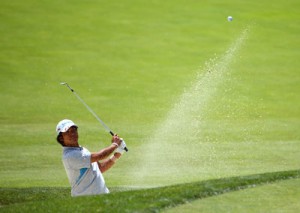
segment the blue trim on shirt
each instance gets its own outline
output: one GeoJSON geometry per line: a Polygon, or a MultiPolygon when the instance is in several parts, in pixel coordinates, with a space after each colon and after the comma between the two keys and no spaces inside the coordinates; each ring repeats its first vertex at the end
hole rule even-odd
{"type": "Polygon", "coordinates": [[[80,170],[80,174],[78,178],[77,179],[76,183],[78,183],[81,179],[84,174],[85,174],[88,169],[89,168],[81,168],[80,170]]]}

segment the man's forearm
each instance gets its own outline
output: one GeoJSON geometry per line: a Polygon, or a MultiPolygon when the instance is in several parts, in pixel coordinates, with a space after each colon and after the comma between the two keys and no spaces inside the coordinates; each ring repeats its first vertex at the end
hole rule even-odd
{"type": "Polygon", "coordinates": [[[110,157],[111,158],[104,160],[106,161],[100,162],[98,162],[98,165],[101,172],[103,173],[109,169],[114,165],[117,160],[118,159],[122,156],[121,155],[120,153],[115,153],[115,154],[110,157]]]}
{"type": "Polygon", "coordinates": [[[112,144],[108,147],[103,149],[98,152],[94,153],[91,154],[91,162],[97,162],[106,158],[114,152],[114,151],[117,147],[116,145],[112,144]]]}

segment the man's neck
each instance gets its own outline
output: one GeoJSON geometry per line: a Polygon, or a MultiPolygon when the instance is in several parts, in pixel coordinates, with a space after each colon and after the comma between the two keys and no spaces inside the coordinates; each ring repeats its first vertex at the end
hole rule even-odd
{"type": "Polygon", "coordinates": [[[78,143],[70,143],[68,144],[64,144],[65,147],[80,147],[78,143]]]}

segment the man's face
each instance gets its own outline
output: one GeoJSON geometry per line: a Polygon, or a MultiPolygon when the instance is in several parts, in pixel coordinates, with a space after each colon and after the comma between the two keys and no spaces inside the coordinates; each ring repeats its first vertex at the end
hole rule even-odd
{"type": "Polygon", "coordinates": [[[64,144],[66,146],[78,146],[78,136],[77,127],[75,126],[71,126],[73,127],[70,127],[67,131],[62,133],[64,144]]]}

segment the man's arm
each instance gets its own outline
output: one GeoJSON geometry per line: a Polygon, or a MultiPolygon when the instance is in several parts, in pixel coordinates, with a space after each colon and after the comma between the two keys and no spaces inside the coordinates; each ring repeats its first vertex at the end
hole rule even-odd
{"type": "Polygon", "coordinates": [[[112,144],[108,147],[101,150],[99,152],[91,153],[91,163],[96,162],[97,162],[106,158],[114,152],[116,148],[120,145],[122,141],[118,135],[114,135],[112,138],[112,144]]]}
{"type": "Polygon", "coordinates": [[[109,169],[115,164],[116,160],[120,158],[121,157],[121,153],[117,153],[116,151],[112,157],[101,162],[98,162],[98,166],[101,172],[102,173],[103,173],[109,169]]]}
{"type": "Polygon", "coordinates": [[[114,151],[117,147],[116,145],[112,144],[110,146],[99,151],[100,152],[91,153],[91,163],[100,161],[101,160],[105,159],[114,152],[114,151]]]}

